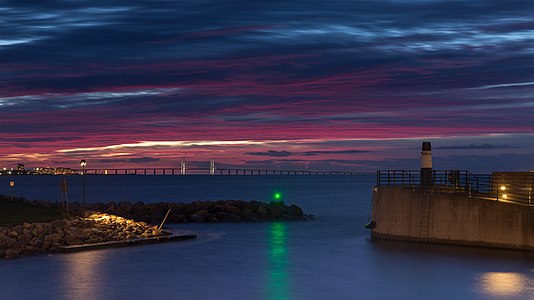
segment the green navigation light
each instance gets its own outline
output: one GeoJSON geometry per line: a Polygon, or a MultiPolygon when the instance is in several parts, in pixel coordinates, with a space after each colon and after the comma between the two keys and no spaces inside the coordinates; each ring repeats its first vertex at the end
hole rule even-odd
{"type": "Polygon", "coordinates": [[[281,193],[277,192],[276,192],[273,197],[275,201],[280,201],[282,196],[281,193]]]}

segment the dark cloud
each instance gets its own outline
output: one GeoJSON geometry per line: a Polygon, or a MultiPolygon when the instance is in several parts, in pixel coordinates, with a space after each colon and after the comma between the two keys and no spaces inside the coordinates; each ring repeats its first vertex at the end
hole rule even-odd
{"type": "Polygon", "coordinates": [[[13,137],[11,138],[7,138],[6,140],[7,142],[22,143],[35,143],[39,142],[50,143],[54,142],[71,141],[77,139],[74,137],[31,137],[27,138],[19,137],[13,137]]]}
{"type": "Polygon", "coordinates": [[[372,151],[362,150],[335,150],[333,151],[310,151],[302,152],[302,155],[307,156],[311,156],[329,154],[354,154],[367,153],[372,151]]]}
{"type": "Polygon", "coordinates": [[[143,157],[139,157],[141,158],[132,158],[125,160],[129,163],[149,163],[161,161],[160,160],[159,158],[143,157]]]}
{"type": "Polygon", "coordinates": [[[436,166],[440,166],[440,169],[450,169],[467,170],[473,173],[490,173],[494,171],[534,171],[534,153],[529,153],[522,154],[508,153],[504,153],[497,155],[479,155],[481,156],[473,155],[456,155],[448,157],[444,157],[436,158],[434,164],[436,166]]]}
{"type": "Polygon", "coordinates": [[[516,148],[516,147],[505,145],[495,145],[489,144],[485,143],[487,144],[475,144],[463,145],[445,146],[435,147],[435,149],[471,149],[475,150],[480,149],[505,149],[516,148]]]}
{"type": "Polygon", "coordinates": [[[294,153],[286,151],[279,151],[269,150],[265,152],[247,152],[244,154],[250,155],[263,156],[282,157],[287,157],[293,155],[294,155],[294,153]]]}
{"type": "Polygon", "coordinates": [[[298,155],[305,156],[315,156],[319,155],[338,154],[355,154],[366,153],[371,152],[366,150],[335,150],[327,151],[329,150],[317,151],[292,152],[286,151],[281,151],[269,150],[265,152],[247,152],[244,154],[251,155],[262,156],[281,157],[285,157],[298,155]]]}

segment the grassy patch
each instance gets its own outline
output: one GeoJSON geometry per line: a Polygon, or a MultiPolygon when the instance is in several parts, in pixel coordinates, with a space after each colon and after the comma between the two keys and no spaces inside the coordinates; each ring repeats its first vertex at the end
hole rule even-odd
{"type": "Polygon", "coordinates": [[[41,222],[49,222],[51,221],[65,218],[66,214],[59,210],[54,208],[49,208],[41,207],[28,203],[15,201],[15,202],[5,200],[5,199],[0,201],[0,226],[5,226],[22,224],[24,222],[30,223],[41,222]]]}

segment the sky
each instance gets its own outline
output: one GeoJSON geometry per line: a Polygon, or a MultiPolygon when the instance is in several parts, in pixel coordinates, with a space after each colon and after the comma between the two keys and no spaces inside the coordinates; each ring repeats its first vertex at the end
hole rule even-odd
{"type": "Polygon", "coordinates": [[[87,159],[87,168],[179,167],[182,159],[193,165],[209,167],[209,160],[214,159],[218,167],[278,169],[340,170],[419,169],[421,141],[432,141],[434,169],[465,169],[475,172],[534,170],[534,1],[434,1],[430,0],[308,1],[279,1],[77,0],[19,1],[0,0],[0,167],[14,167],[18,162],[32,168],[49,166],[79,168],[79,159],[87,159]]]}

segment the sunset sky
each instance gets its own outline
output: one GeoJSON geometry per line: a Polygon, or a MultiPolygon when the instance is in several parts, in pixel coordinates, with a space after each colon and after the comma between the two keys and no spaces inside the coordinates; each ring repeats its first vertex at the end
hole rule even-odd
{"type": "Polygon", "coordinates": [[[18,162],[30,167],[60,166],[76,168],[81,158],[88,160],[88,168],[135,167],[147,166],[178,167],[182,158],[194,165],[207,167],[211,158],[220,166],[330,170],[419,169],[421,141],[432,141],[435,169],[466,169],[478,172],[497,170],[534,170],[534,1],[404,1],[400,0],[338,1],[182,1],[146,0],[14,1],[0,0],[0,167],[14,167],[18,162]]]}

